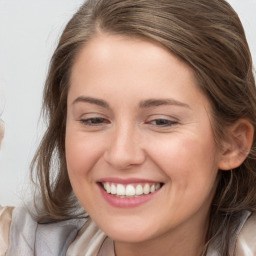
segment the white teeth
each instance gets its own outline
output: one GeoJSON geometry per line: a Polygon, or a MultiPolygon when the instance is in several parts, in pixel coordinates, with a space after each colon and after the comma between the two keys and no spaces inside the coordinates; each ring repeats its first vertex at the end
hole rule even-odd
{"type": "Polygon", "coordinates": [[[114,195],[116,194],[116,186],[113,184],[111,184],[111,189],[110,193],[114,195]]]}
{"type": "Polygon", "coordinates": [[[143,192],[144,190],[144,194],[149,194],[150,190],[150,188],[149,184],[146,184],[144,187],[143,192]]]}
{"type": "Polygon", "coordinates": [[[105,183],[102,183],[104,188],[107,193],[118,196],[123,197],[127,196],[128,197],[140,196],[144,194],[145,195],[150,194],[148,193],[153,193],[161,187],[160,183],[153,184],[149,185],[148,183],[135,185],[131,184],[127,184],[126,186],[122,184],[118,184],[112,183],[112,184],[108,182],[103,182],[105,183]]]}
{"type": "Polygon", "coordinates": [[[117,185],[116,193],[117,191],[117,195],[122,196],[124,196],[126,194],[126,190],[124,185],[120,184],[117,185]]]}
{"type": "Polygon", "coordinates": [[[151,193],[155,192],[155,185],[153,185],[150,187],[150,191],[151,193]]]}
{"type": "Polygon", "coordinates": [[[143,190],[142,185],[141,186],[140,184],[136,186],[136,192],[135,190],[136,195],[142,195],[143,194],[143,190]]]}
{"type": "Polygon", "coordinates": [[[126,196],[134,196],[135,194],[135,190],[134,186],[130,185],[129,184],[126,188],[126,196]]]}
{"type": "Polygon", "coordinates": [[[108,183],[104,183],[104,188],[107,192],[108,193],[112,192],[111,191],[111,188],[109,183],[107,182],[108,183]]]}

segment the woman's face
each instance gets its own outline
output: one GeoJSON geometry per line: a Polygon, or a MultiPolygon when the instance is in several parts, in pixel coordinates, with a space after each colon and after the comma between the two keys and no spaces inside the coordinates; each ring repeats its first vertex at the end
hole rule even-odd
{"type": "Polygon", "coordinates": [[[211,111],[208,100],[199,90],[191,68],[182,62],[158,44],[138,39],[107,35],[101,35],[92,39],[80,52],[74,64],[71,77],[71,84],[68,95],[68,104],[66,134],[66,156],[69,175],[75,194],[86,211],[102,230],[115,240],[127,242],[139,242],[175,234],[195,236],[198,231],[203,232],[207,226],[209,208],[215,191],[216,177],[218,169],[219,155],[214,139],[210,121],[211,111]]]}

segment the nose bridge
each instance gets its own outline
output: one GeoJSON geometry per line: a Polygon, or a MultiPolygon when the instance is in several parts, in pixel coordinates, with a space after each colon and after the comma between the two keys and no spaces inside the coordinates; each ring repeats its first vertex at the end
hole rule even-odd
{"type": "Polygon", "coordinates": [[[142,139],[139,133],[139,129],[135,124],[124,122],[115,126],[111,132],[109,143],[105,152],[105,159],[109,164],[118,169],[125,169],[131,166],[136,165],[142,164],[145,158],[144,151],[142,147],[142,139]]]}

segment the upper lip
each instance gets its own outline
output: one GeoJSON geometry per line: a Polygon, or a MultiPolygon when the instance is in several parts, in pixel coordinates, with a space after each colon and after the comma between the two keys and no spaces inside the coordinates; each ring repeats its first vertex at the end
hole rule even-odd
{"type": "Polygon", "coordinates": [[[139,178],[130,178],[126,179],[115,177],[105,177],[107,178],[102,178],[96,181],[100,183],[107,182],[121,184],[130,184],[134,183],[132,184],[141,183],[163,183],[163,182],[156,180],[145,179],[139,178]]]}

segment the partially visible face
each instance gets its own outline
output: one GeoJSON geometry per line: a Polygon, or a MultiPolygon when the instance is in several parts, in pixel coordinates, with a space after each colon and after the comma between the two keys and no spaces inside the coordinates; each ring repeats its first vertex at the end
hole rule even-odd
{"type": "Polygon", "coordinates": [[[68,95],[68,105],[66,129],[66,155],[69,177],[75,193],[81,204],[95,222],[113,239],[129,242],[136,242],[159,238],[164,235],[171,234],[180,230],[193,234],[195,230],[206,226],[207,216],[215,189],[219,158],[211,127],[209,102],[199,89],[190,68],[158,44],[138,39],[108,35],[101,35],[92,39],[80,52],[73,66],[70,89],[68,95]]]}
{"type": "Polygon", "coordinates": [[[0,146],[2,141],[4,134],[4,128],[2,120],[0,118],[0,146]]]}

